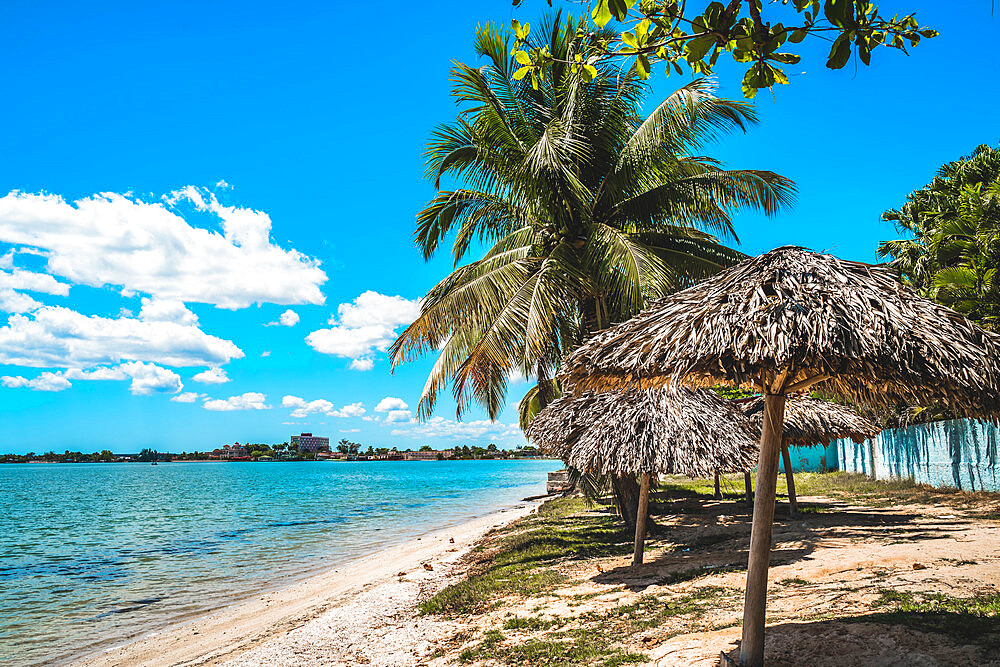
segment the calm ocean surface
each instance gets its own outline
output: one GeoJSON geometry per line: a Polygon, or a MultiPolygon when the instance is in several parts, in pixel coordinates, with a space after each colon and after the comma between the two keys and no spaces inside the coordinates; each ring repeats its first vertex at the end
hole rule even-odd
{"type": "Polygon", "coordinates": [[[0,664],[24,665],[60,662],[156,629],[299,577],[335,566],[384,547],[512,505],[524,497],[544,492],[546,473],[561,467],[558,461],[443,461],[435,462],[174,463],[146,464],[0,464],[0,664]]]}

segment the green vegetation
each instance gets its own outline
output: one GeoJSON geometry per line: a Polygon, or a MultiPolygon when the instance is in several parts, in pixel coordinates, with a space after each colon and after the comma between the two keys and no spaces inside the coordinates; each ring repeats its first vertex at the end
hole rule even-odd
{"type": "Polygon", "coordinates": [[[462,581],[445,588],[420,606],[421,613],[456,614],[479,613],[487,610],[498,600],[516,595],[527,596],[543,593],[566,581],[566,576],[554,567],[569,560],[627,553],[632,537],[609,516],[578,515],[587,508],[582,500],[574,498],[550,502],[543,505],[535,515],[491,535],[478,553],[468,576],[462,581]]]}
{"type": "MultiPolygon", "coordinates": [[[[883,18],[877,5],[867,0],[798,0],[764,4],[757,0],[735,0],[727,2],[679,2],[675,0],[587,0],[583,4],[594,25],[581,26],[581,31],[600,36],[585,48],[568,55],[530,44],[530,24],[512,23],[518,42],[516,79],[527,78],[536,89],[557,76],[557,68],[569,66],[572,73],[585,82],[597,77],[599,68],[609,60],[621,63],[641,78],[646,78],[660,62],[668,76],[672,69],[681,75],[687,68],[692,76],[711,73],[720,55],[731,56],[734,61],[748,65],[741,81],[744,95],[752,99],[760,89],[790,82],[782,66],[799,64],[800,56],[788,51],[807,38],[829,42],[826,68],[840,69],[853,60],[869,66],[872,52],[881,45],[906,52],[908,47],[915,47],[921,39],[937,36],[936,31],[920,26],[913,14],[883,18]],[[609,36],[599,32],[615,19],[626,31],[609,36]]],[[[514,0],[514,5],[524,4],[525,0],[514,0]]]]}
{"type": "Polygon", "coordinates": [[[493,660],[505,665],[519,665],[545,667],[559,667],[584,664],[608,667],[642,663],[648,661],[648,656],[615,648],[614,643],[600,632],[579,630],[554,633],[541,638],[531,638],[523,642],[506,642],[502,632],[492,630],[473,648],[467,649],[460,654],[459,662],[464,663],[476,660],[493,660]]]}
{"type": "MultiPolygon", "coordinates": [[[[636,314],[648,298],[663,294],[738,262],[744,255],[721,244],[715,236],[735,238],[730,216],[738,210],[759,210],[770,217],[786,207],[795,195],[791,181],[764,170],[726,170],[706,154],[708,142],[730,133],[747,131],[758,119],[749,104],[717,98],[707,80],[692,81],[664,99],[647,117],[640,112],[650,88],[634,73],[624,73],[612,62],[600,63],[586,84],[565,64],[553,63],[552,76],[536,89],[516,73],[521,65],[510,52],[516,41],[505,27],[478,27],[474,49],[486,62],[481,68],[458,63],[452,70],[453,96],[461,108],[458,118],[436,130],[426,151],[428,176],[440,190],[418,215],[416,243],[429,260],[450,240],[453,261],[460,265],[480,241],[488,248],[482,258],[457,267],[424,297],[419,318],[391,346],[394,365],[433,351],[439,355],[417,409],[421,418],[431,414],[440,391],[450,382],[461,414],[475,400],[494,418],[506,404],[507,377],[518,373],[540,383],[526,398],[526,409],[535,409],[559,391],[550,378],[561,357],[593,332],[636,314]],[[455,178],[465,187],[441,187],[455,178]]],[[[555,13],[526,38],[532,46],[569,60],[615,32],[587,33],[581,22],[555,13]]]]}
{"type": "Polygon", "coordinates": [[[906,238],[882,242],[877,250],[880,257],[890,257],[890,265],[899,270],[904,280],[920,294],[938,301],[964,314],[986,328],[996,330],[1000,324],[1000,278],[996,275],[1000,264],[1000,149],[981,144],[971,155],[943,165],[932,182],[908,195],[902,209],[883,212],[883,220],[894,223],[897,230],[906,234],[906,238]]]}
{"type": "Polygon", "coordinates": [[[879,622],[904,626],[926,632],[938,632],[972,645],[980,646],[995,655],[1000,651],[1000,594],[994,593],[963,597],[952,597],[939,593],[918,593],[907,591],[883,590],[880,598],[873,604],[876,609],[886,609],[871,615],[852,617],[850,621],[879,622]]]}

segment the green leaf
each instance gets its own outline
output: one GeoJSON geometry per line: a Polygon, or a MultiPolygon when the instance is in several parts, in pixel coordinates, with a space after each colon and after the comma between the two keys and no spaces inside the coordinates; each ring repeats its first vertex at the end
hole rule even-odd
{"type": "Polygon", "coordinates": [[[855,26],[854,13],[855,4],[853,0],[826,0],[824,7],[824,12],[826,17],[834,26],[844,29],[855,26]]]}
{"type": "Polygon", "coordinates": [[[648,59],[645,55],[639,54],[636,59],[636,70],[640,79],[647,79],[650,72],[650,65],[648,59]]]}
{"type": "Polygon", "coordinates": [[[638,48],[638,42],[634,34],[630,32],[626,31],[621,34],[622,41],[629,46],[634,48],[638,48]]]}
{"type": "Polygon", "coordinates": [[[806,30],[794,30],[788,40],[792,43],[798,43],[802,42],[808,33],[806,30]]]}
{"type": "Polygon", "coordinates": [[[519,40],[523,40],[523,33],[520,22],[516,19],[512,19],[511,24],[512,28],[515,33],[515,37],[519,40]]]}
{"type": "Polygon", "coordinates": [[[520,50],[515,53],[515,60],[519,63],[523,65],[531,65],[532,61],[528,53],[522,50],[520,50]]]}
{"type": "Polygon", "coordinates": [[[789,82],[788,78],[784,71],[778,68],[768,65],[772,75],[775,82],[779,84],[788,84],[789,82]]]}
{"type": "Polygon", "coordinates": [[[519,80],[523,78],[523,77],[533,68],[529,66],[525,66],[518,69],[513,73],[513,77],[515,80],[519,80]]]}
{"type": "Polygon", "coordinates": [[[742,91],[745,97],[749,99],[755,98],[758,88],[756,84],[757,76],[756,72],[757,64],[748,69],[744,76],[742,83],[742,91]]]}
{"type": "Polygon", "coordinates": [[[594,66],[587,64],[582,65],[583,77],[585,81],[589,81],[597,77],[598,73],[596,68],[594,66]]]}
{"type": "Polygon", "coordinates": [[[603,28],[606,24],[610,22],[613,17],[609,4],[609,0],[598,0],[595,4],[592,13],[592,20],[598,27],[603,28]]]}
{"type": "Polygon", "coordinates": [[[690,63],[703,59],[707,53],[716,43],[714,37],[707,36],[688,41],[685,45],[684,49],[686,60],[690,63]]]}
{"type": "Polygon", "coordinates": [[[783,53],[775,53],[770,55],[770,59],[785,64],[797,64],[801,58],[797,54],[783,53]]]}
{"type": "Polygon", "coordinates": [[[847,34],[843,33],[837,38],[831,48],[827,64],[827,67],[831,69],[840,69],[846,64],[850,57],[851,49],[850,41],[847,34]]]}

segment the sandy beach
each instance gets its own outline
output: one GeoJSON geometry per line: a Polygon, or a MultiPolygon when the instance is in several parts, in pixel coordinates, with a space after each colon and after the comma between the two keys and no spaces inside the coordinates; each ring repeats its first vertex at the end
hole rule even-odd
{"type": "Polygon", "coordinates": [[[89,667],[192,665],[355,665],[359,664],[416,665],[433,650],[433,642],[453,632],[450,622],[416,615],[416,605],[461,574],[457,563],[485,533],[533,512],[538,503],[528,502],[426,535],[299,582],[287,588],[263,594],[204,616],[88,657],[72,664],[89,667]]]}

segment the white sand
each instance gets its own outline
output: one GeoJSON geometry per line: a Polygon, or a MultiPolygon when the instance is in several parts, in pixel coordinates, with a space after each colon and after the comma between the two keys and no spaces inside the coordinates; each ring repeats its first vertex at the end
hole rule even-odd
{"type": "Polygon", "coordinates": [[[195,620],[165,630],[74,663],[85,667],[140,665],[146,666],[171,665],[363,665],[416,666],[433,650],[432,643],[454,632],[450,622],[417,615],[416,605],[460,576],[456,562],[489,528],[507,523],[532,512],[538,503],[527,503],[419,538],[308,579],[285,589],[261,595],[195,620]]]}

